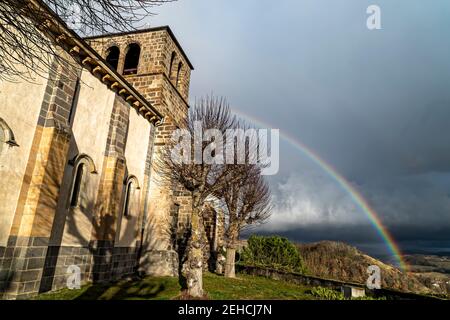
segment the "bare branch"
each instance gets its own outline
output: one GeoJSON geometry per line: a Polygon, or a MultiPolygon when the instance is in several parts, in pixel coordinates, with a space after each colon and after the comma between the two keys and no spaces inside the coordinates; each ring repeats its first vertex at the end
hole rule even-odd
{"type": "Polygon", "coordinates": [[[54,60],[67,62],[54,36],[56,34],[61,34],[62,30],[50,30],[50,25],[54,28],[69,28],[73,30],[80,36],[98,35],[114,31],[127,31],[135,29],[142,20],[151,14],[151,8],[177,0],[1,0],[0,5],[0,80],[13,81],[18,81],[22,80],[33,81],[41,77],[47,78],[49,71],[54,69],[54,60]]]}
{"type": "Polygon", "coordinates": [[[223,137],[229,129],[234,129],[238,123],[236,117],[232,116],[229,106],[224,98],[207,97],[198,101],[191,110],[185,122],[180,125],[180,130],[175,133],[183,133],[181,143],[183,147],[180,158],[187,157],[187,162],[172,154],[181,141],[173,140],[167,141],[160,154],[155,160],[154,165],[161,181],[170,185],[174,182],[191,193],[192,212],[191,219],[191,236],[188,243],[188,259],[182,268],[187,281],[189,295],[195,297],[201,297],[203,293],[202,282],[203,244],[201,216],[203,206],[207,198],[213,195],[223,188],[227,178],[227,167],[224,163],[204,161],[203,156],[212,142],[203,139],[200,135],[209,130],[213,130],[223,137]]]}

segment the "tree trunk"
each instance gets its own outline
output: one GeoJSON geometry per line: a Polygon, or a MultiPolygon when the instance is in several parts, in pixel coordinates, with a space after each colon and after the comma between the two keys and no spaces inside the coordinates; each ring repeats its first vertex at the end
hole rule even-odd
{"type": "MultiPolygon", "coordinates": [[[[215,273],[220,275],[223,274],[223,267],[222,263],[218,260],[216,262],[216,266],[215,273]]],[[[220,259],[220,256],[219,257],[220,259]]]]}
{"type": "Polygon", "coordinates": [[[226,259],[222,253],[224,251],[223,247],[221,247],[217,250],[216,265],[215,273],[220,275],[224,274],[224,264],[226,260],[226,259]]]}
{"type": "Polygon", "coordinates": [[[202,271],[203,258],[201,230],[199,211],[198,207],[193,209],[191,220],[191,237],[189,241],[188,250],[188,259],[185,266],[185,275],[187,283],[188,293],[189,296],[195,298],[200,298],[204,296],[203,287],[202,277],[203,269],[202,271]]]}
{"type": "Polygon", "coordinates": [[[226,253],[225,275],[225,277],[230,278],[235,278],[235,264],[236,248],[235,246],[231,246],[227,248],[226,253]]]}
{"type": "Polygon", "coordinates": [[[228,236],[228,240],[226,250],[226,254],[225,271],[224,276],[228,278],[235,278],[235,259],[236,253],[237,243],[239,236],[238,227],[235,221],[231,222],[230,223],[227,238],[228,236]]]}

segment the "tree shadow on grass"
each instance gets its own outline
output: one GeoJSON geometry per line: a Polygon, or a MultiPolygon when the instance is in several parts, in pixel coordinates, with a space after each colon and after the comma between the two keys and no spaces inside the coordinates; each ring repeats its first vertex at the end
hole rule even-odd
{"type": "Polygon", "coordinates": [[[137,299],[146,300],[156,298],[167,289],[167,284],[161,281],[144,280],[137,282],[120,282],[113,285],[94,285],[90,287],[74,300],[114,300],[137,299]]]}

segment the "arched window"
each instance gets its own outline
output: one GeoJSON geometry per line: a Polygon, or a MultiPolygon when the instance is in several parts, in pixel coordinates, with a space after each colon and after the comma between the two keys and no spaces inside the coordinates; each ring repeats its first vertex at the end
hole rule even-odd
{"type": "Polygon", "coordinates": [[[120,50],[117,46],[113,46],[108,49],[107,54],[106,60],[110,65],[112,67],[116,70],[117,70],[120,56],[120,50]]]}
{"type": "Polygon", "coordinates": [[[126,184],[125,195],[123,210],[123,214],[126,218],[127,217],[131,216],[133,213],[133,208],[135,200],[136,195],[135,192],[140,189],[138,181],[136,177],[134,176],[129,176],[125,183],[126,184]]]}
{"type": "Polygon", "coordinates": [[[134,43],[129,45],[127,53],[125,59],[123,75],[130,75],[137,74],[138,68],[141,49],[139,45],[134,43]]]}
{"type": "Polygon", "coordinates": [[[83,176],[85,168],[85,164],[81,163],[77,166],[76,170],[75,179],[72,189],[72,192],[70,200],[70,206],[73,207],[77,207],[79,203],[79,199],[83,180],[83,176]]]}
{"type": "Polygon", "coordinates": [[[179,87],[181,78],[180,79],[181,73],[183,66],[182,62],[180,62],[178,66],[178,68],[176,80],[176,85],[177,89],[179,87]]]}
{"type": "Polygon", "coordinates": [[[97,172],[93,160],[88,156],[84,154],[78,156],[74,159],[68,163],[74,166],[74,172],[72,185],[70,195],[68,201],[68,207],[79,207],[82,197],[83,193],[88,181],[88,174],[97,174],[97,172]]]}
{"type": "Polygon", "coordinates": [[[124,216],[128,217],[130,214],[130,201],[132,198],[134,192],[133,183],[134,182],[130,181],[127,186],[126,190],[126,194],[124,206],[124,213],[123,211],[124,216]]]}
{"type": "Polygon", "coordinates": [[[170,79],[172,78],[173,66],[174,63],[176,58],[176,53],[174,52],[172,52],[171,58],[170,65],[168,73],[169,80],[170,79]]]}

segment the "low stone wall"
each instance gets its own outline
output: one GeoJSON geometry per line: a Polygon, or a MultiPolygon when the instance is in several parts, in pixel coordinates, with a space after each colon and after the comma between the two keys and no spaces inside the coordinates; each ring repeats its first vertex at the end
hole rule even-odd
{"type": "Polygon", "coordinates": [[[347,285],[359,287],[364,287],[363,285],[356,283],[343,282],[336,280],[326,279],[294,273],[285,272],[272,269],[250,266],[237,266],[237,271],[243,273],[256,276],[261,276],[269,278],[276,280],[282,280],[301,285],[312,286],[319,286],[339,290],[342,286],[347,285]]]}
{"type": "Polygon", "coordinates": [[[38,292],[39,290],[43,267],[45,263],[45,257],[47,252],[48,238],[34,237],[22,237],[10,236],[6,247],[0,248],[0,299],[15,299],[26,298],[38,292]]]}
{"type": "Polygon", "coordinates": [[[348,282],[322,278],[300,274],[286,272],[265,268],[250,266],[237,266],[237,271],[243,273],[250,275],[267,277],[276,280],[281,280],[301,285],[326,287],[332,289],[339,290],[343,286],[352,286],[365,289],[367,295],[375,297],[386,297],[387,299],[398,300],[442,300],[436,297],[404,292],[388,289],[371,290],[366,288],[364,284],[348,282]]]}
{"type": "Polygon", "coordinates": [[[46,264],[41,282],[40,292],[46,292],[52,290],[59,290],[67,287],[68,268],[72,265],[78,266],[81,270],[81,283],[84,284],[91,282],[100,283],[118,280],[124,277],[134,275],[137,270],[137,261],[138,247],[112,247],[112,243],[103,242],[87,247],[49,247],[47,253],[46,264]]]}
{"type": "Polygon", "coordinates": [[[122,278],[135,275],[137,271],[139,247],[115,247],[113,241],[91,241],[87,247],[55,246],[47,246],[48,242],[47,238],[10,237],[7,247],[0,247],[0,299],[24,299],[32,297],[40,293],[62,289],[67,287],[67,280],[70,275],[68,271],[69,266],[75,265],[81,269],[81,285],[89,282],[100,283],[115,281],[122,278]]]}

